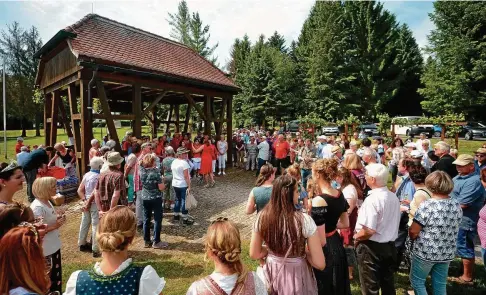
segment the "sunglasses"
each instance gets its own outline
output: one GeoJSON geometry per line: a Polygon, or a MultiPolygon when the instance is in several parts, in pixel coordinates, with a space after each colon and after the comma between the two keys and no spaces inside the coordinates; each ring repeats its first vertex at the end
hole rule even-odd
{"type": "Polygon", "coordinates": [[[218,217],[217,219],[212,221],[211,224],[211,225],[219,222],[223,222],[228,221],[228,218],[224,217],[218,217]]]}
{"type": "Polygon", "coordinates": [[[476,157],[481,157],[479,158],[486,157],[486,154],[476,154],[476,157]]]}

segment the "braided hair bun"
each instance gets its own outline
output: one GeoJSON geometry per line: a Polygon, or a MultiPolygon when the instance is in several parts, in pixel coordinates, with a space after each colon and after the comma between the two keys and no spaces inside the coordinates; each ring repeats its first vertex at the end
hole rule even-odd
{"type": "Polygon", "coordinates": [[[102,252],[120,252],[126,249],[128,245],[132,242],[136,232],[136,218],[134,213],[127,206],[116,206],[108,211],[101,219],[99,228],[97,234],[97,239],[99,247],[102,252]]]}
{"type": "Polygon", "coordinates": [[[315,172],[316,173],[325,180],[325,181],[330,182],[336,178],[339,174],[338,173],[338,161],[335,159],[319,159],[313,164],[312,169],[313,167],[313,173],[315,172]]]}

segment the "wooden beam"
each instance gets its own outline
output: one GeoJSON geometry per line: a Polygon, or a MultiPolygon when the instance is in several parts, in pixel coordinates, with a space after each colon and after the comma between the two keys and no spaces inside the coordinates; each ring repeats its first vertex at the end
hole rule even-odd
{"type": "Polygon", "coordinates": [[[90,141],[93,140],[92,121],[88,119],[88,88],[89,80],[81,80],[80,85],[80,100],[81,106],[80,111],[82,120],[81,121],[81,150],[82,156],[81,163],[80,176],[88,171],[89,159],[89,151],[91,147],[90,141]]]}
{"type": "Polygon", "coordinates": [[[46,87],[43,89],[44,93],[49,93],[54,92],[65,87],[67,85],[75,82],[80,79],[78,79],[78,75],[79,74],[75,73],[74,74],[67,77],[51,85],[46,87]]]}
{"type": "Polygon", "coordinates": [[[176,123],[175,124],[175,132],[179,133],[180,131],[180,125],[179,127],[180,121],[180,105],[174,105],[175,119],[176,123]]]}
{"type": "Polygon", "coordinates": [[[77,96],[76,85],[73,83],[68,85],[68,94],[69,108],[71,116],[71,123],[74,135],[74,147],[77,157],[77,165],[76,170],[77,168],[78,179],[82,174],[81,167],[83,166],[82,162],[81,143],[82,142],[80,126],[81,124],[81,115],[77,111],[77,96]]]}
{"type": "Polygon", "coordinates": [[[114,122],[113,116],[110,109],[105,91],[103,82],[101,80],[97,80],[96,84],[97,86],[99,98],[100,103],[102,107],[103,113],[106,118],[105,120],[110,134],[110,138],[116,142],[115,149],[117,151],[121,153],[121,148],[116,128],[114,122]]]}
{"type": "Polygon", "coordinates": [[[224,97],[221,103],[221,107],[220,114],[219,118],[220,122],[224,122],[225,114],[227,103],[227,99],[225,98],[224,97]]]}
{"type": "Polygon", "coordinates": [[[152,115],[151,113],[152,121],[151,119],[152,129],[152,139],[157,138],[157,124],[158,126],[157,117],[157,108],[158,107],[154,106],[151,111],[152,115]]]}
{"type": "Polygon", "coordinates": [[[166,131],[165,131],[166,133],[169,132],[170,128],[170,123],[172,118],[173,108],[174,110],[174,105],[171,104],[169,109],[167,118],[166,123],[167,121],[166,126],[166,131]]]}
{"type": "Polygon", "coordinates": [[[199,115],[200,115],[201,119],[205,120],[206,119],[205,115],[203,111],[200,107],[200,106],[195,103],[195,101],[190,94],[186,93],[184,93],[184,94],[188,101],[189,105],[190,105],[195,108],[199,115]]]}
{"type": "Polygon", "coordinates": [[[188,103],[187,106],[185,117],[185,120],[183,132],[186,133],[188,132],[189,125],[190,121],[191,107],[190,103],[189,105],[188,103]]]}
{"type": "Polygon", "coordinates": [[[51,142],[50,140],[51,130],[50,120],[51,116],[52,108],[52,94],[45,94],[44,97],[45,97],[44,110],[44,124],[45,144],[47,146],[49,146],[51,142]]]}
{"type": "Polygon", "coordinates": [[[133,135],[138,138],[141,138],[142,132],[142,128],[141,124],[142,118],[141,107],[142,109],[141,89],[141,85],[137,83],[138,84],[133,84],[133,89],[132,96],[133,94],[132,107],[133,115],[135,115],[135,117],[133,127],[133,135]]]}
{"type": "Polygon", "coordinates": [[[59,103],[59,108],[62,120],[61,118],[61,122],[62,121],[67,134],[68,138],[72,138],[73,137],[73,133],[69,122],[67,114],[65,108],[63,100],[61,96],[59,103]]]}
{"type": "Polygon", "coordinates": [[[164,91],[164,92],[157,96],[151,104],[143,111],[142,116],[143,117],[145,117],[160,101],[167,93],[169,91],[164,91]]]}
{"type": "MultiPolygon", "coordinates": [[[[233,133],[232,126],[232,96],[229,96],[227,100],[226,99],[227,107],[227,111],[226,118],[227,122],[226,122],[228,147],[232,147],[232,131],[233,133]]],[[[231,167],[233,163],[233,157],[229,155],[228,156],[227,158],[228,162],[228,166],[231,167]]]]}
{"type": "Polygon", "coordinates": [[[204,102],[204,125],[205,135],[211,135],[211,123],[210,104],[210,97],[208,96],[206,96],[204,102]]]}
{"type": "Polygon", "coordinates": [[[51,114],[51,120],[50,141],[50,145],[53,146],[56,144],[57,140],[57,131],[58,115],[58,111],[60,98],[59,91],[56,91],[51,93],[52,97],[51,114]]]}

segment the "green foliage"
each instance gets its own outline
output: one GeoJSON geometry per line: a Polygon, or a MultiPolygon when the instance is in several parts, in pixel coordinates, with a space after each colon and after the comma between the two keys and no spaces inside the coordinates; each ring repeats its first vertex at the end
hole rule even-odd
{"type": "Polygon", "coordinates": [[[392,120],[388,114],[386,113],[381,113],[377,115],[378,123],[379,121],[378,129],[380,134],[387,134],[387,133],[390,129],[392,120]]]}
{"type": "Polygon", "coordinates": [[[276,30],[273,35],[268,39],[267,44],[267,45],[276,49],[283,53],[287,53],[288,50],[286,46],[285,45],[285,40],[284,36],[280,35],[276,30]]]}
{"type": "Polygon", "coordinates": [[[437,1],[434,5],[434,11],[430,16],[436,27],[429,36],[430,45],[427,49],[428,56],[422,81],[425,86],[419,92],[426,98],[422,103],[424,109],[434,115],[438,115],[448,112],[456,113],[463,112],[467,113],[469,117],[486,119],[484,111],[486,104],[486,9],[484,2],[476,1],[453,2],[437,1]]]}
{"type": "Polygon", "coordinates": [[[171,27],[171,31],[170,36],[177,41],[193,49],[199,54],[217,66],[217,57],[213,56],[214,51],[217,47],[218,43],[212,46],[209,46],[209,40],[210,36],[209,31],[209,25],[204,25],[200,17],[198,12],[191,14],[186,1],[182,0],[179,4],[177,13],[169,13],[168,23],[171,27]]]}

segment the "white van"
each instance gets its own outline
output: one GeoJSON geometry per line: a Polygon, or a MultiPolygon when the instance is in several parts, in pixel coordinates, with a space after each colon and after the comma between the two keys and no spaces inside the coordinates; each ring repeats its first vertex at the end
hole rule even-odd
{"type": "MultiPolygon", "coordinates": [[[[423,117],[417,116],[404,116],[400,117],[396,117],[392,119],[392,124],[394,120],[401,119],[399,120],[405,119],[411,122],[410,124],[404,125],[395,125],[395,134],[410,136],[415,136],[420,134],[421,133],[426,133],[428,138],[429,138],[433,137],[434,129],[432,124],[418,124],[420,125],[413,124],[413,121],[421,118],[423,117]]],[[[390,130],[392,131],[393,129],[393,125],[392,125],[390,130]]]]}

